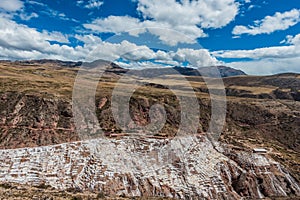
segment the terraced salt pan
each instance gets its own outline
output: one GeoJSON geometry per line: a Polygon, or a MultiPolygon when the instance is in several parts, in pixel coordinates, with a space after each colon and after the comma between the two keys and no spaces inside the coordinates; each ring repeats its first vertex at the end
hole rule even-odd
{"type": "MultiPolygon", "coordinates": [[[[230,163],[238,169],[242,170],[236,163],[217,151],[210,142],[206,138],[202,138],[190,136],[159,140],[150,138],[133,137],[132,136],[119,139],[98,139],[81,142],[76,142],[51,146],[6,150],[0,150],[0,182],[11,182],[36,185],[43,184],[50,185],[58,189],[77,188],[84,190],[102,191],[108,195],[145,196],[166,196],[178,198],[200,198],[215,199],[220,197],[229,198],[229,193],[235,192],[224,183],[220,168],[223,168],[229,180],[236,172],[229,171],[228,163],[230,163]]],[[[245,156],[241,155],[246,162],[252,162],[260,167],[272,164],[268,159],[261,155],[245,156]]]]}

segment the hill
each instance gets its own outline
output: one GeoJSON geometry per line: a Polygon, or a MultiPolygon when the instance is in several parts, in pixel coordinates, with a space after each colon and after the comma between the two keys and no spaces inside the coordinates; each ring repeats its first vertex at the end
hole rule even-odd
{"type": "MultiPolygon", "coordinates": [[[[75,188],[77,182],[84,191],[94,187],[99,188],[111,196],[120,192],[126,196],[137,190],[143,195],[157,195],[162,194],[180,198],[180,191],[200,196],[205,195],[203,191],[208,191],[208,197],[223,199],[227,197],[233,199],[249,196],[254,198],[277,196],[294,196],[300,194],[299,185],[300,143],[299,133],[300,129],[299,74],[283,74],[271,76],[248,76],[244,75],[223,78],[227,95],[227,111],[226,122],[219,140],[218,148],[211,146],[207,138],[207,132],[211,115],[211,102],[206,84],[201,76],[191,69],[186,69],[182,72],[195,91],[201,109],[198,132],[199,136],[195,141],[199,148],[190,148],[185,156],[173,157],[170,165],[157,165],[158,169],[171,170],[170,174],[175,177],[173,182],[164,176],[167,172],[151,171],[151,177],[146,172],[147,165],[126,161],[132,168],[112,175],[113,179],[109,179],[111,173],[108,169],[116,169],[109,162],[108,158],[129,159],[130,155],[150,163],[148,153],[156,153],[161,160],[169,155],[160,150],[168,147],[174,141],[180,122],[180,105],[176,95],[164,85],[175,85],[183,96],[185,89],[179,75],[166,71],[162,73],[156,68],[151,76],[144,77],[133,70],[133,75],[141,77],[140,82],[144,84],[134,92],[130,100],[130,114],[136,124],[145,125],[150,123],[149,111],[152,105],[159,104],[163,105],[166,111],[166,123],[158,135],[146,135],[140,132],[128,133],[117,125],[111,111],[112,92],[118,81],[127,71],[114,64],[106,63],[111,66],[100,80],[96,93],[96,113],[99,123],[106,134],[107,140],[99,140],[101,144],[108,145],[101,152],[107,151],[108,161],[102,154],[95,157],[84,146],[75,130],[72,109],[72,94],[73,86],[79,67],[79,63],[43,60],[45,61],[0,62],[0,148],[5,150],[0,150],[3,174],[9,173],[10,178],[0,176],[0,181],[5,179],[14,182],[22,180],[30,184],[46,182],[54,187],[63,189],[69,185],[75,188]],[[43,170],[46,162],[32,162],[40,156],[61,164],[48,166],[57,176],[43,170]],[[33,169],[29,174],[36,178],[20,178],[23,174],[17,169],[33,169]],[[197,166],[205,166],[205,160],[210,164],[213,157],[218,165],[207,169],[197,168],[197,166]],[[253,154],[252,150],[259,147],[267,149],[268,153],[264,155],[253,154]],[[191,176],[204,182],[192,182],[191,176]],[[106,188],[102,181],[113,185],[106,188]],[[64,174],[64,169],[69,169],[71,174],[64,174]],[[100,173],[94,178],[95,169],[100,173]],[[191,166],[184,158],[190,158],[191,166]],[[59,185],[63,177],[69,177],[59,185]],[[201,162],[196,158],[203,156],[201,162]],[[88,185],[90,181],[97,185],[88,185]],[[209,189],[204,190],[205,183],[209,189]],[[156,176],[161,178],[156,179],[150,178],[156,176]],[[219,174],[216,178],[211,174],[219,174]],[[119,145],[120,149],[114,148],[119,145]],[[185,185],[182,189],[180,185],[185,185]]],[[[133,87],[130,82],[122,84],[124,88],[133,87]]],[[[121,162],[112,161],[116,165],[121,162]]],[[[212,77],[207,80],[215,81],[212,77]]]]}

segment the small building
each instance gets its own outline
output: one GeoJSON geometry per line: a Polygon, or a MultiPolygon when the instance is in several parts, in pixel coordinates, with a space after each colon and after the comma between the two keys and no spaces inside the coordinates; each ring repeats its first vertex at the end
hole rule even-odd
{"type": "Polygon", "coordinates": [[[267,152],[267,150],[263,148],[254,148],[253,151],[253,153],[266,154],[267,152]]]}

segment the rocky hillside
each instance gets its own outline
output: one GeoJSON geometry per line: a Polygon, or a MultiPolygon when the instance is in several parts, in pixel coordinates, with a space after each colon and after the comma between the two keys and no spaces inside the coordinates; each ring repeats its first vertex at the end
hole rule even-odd
{"type": "MultiPolygon", "coordinates": [[[[163,105],[166,111],[166,123],[158,134],[145,136],[142,132],[128,133],[116,125],[111,110],[111,94],[118,80],[127,71],[115,65],[111,66],[100,80],[96,95],[96,112],[99,123],[107,137],[79,143],[80,137],[76,133],[73,118],[71,97],[73,86],[79,63],[45,61],[15,62],[1,62],[0,67],[0,147],[1,171],[0,182],[27,183],[33,185],[45,184],[57,189],[78,188],[83,191],[91,191],[103,192],[108,196],[137,196],[141,195],[180,198],[188,198],[188,194],[207,199],[239,199],[243,197],[259,198],[266,197],[290,197],[299,196],[300,119],[299,84],[300,76],[296,74],[287,74],[263,77],[241,76],[224,78],[227,96],[227,116],[225,125],[217,146],[211,146],[206,133],[209,124],[211,103],[206,84],[200,76],[186,75],[196,93],[201,111],[197,138],[189,135],[184,138],[175,137],[180,123],[180,107],[178,99],[163,83],[176,85],[178,89],[184,91],[184,87],[179,76],[172,74],[149,77],[139,80],[144,84],[135,91],[130,100],[130,114],[135,123],[144,126],[150,123],[149,111],[152,105],[159,104],[163,105]],[[268,153],[264,155],[253,154],[251,149],[259,147],[267,149],[268,153]],[[174,146],[182,151],[174,153],[174,146]],[[172,158],[166,161],[166,157],[172,158]]],[[[132,87],[129,83],[123,87],[132,87]]]]}
{"type": "Polygon", "coordinates": [[[287,73],[285,74],[281,74],[263,77],[255,76],[237,77],[225,78],[223,83],[227,86],[226,90],[228,96],[236,96],[252,98],[269,99],[287,99],[291,100],[300,101],[300,75],[292,73],[287,73]]]}

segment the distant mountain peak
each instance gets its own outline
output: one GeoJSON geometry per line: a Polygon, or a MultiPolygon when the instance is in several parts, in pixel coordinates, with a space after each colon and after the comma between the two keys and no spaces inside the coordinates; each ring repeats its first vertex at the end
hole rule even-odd
{"type": "Polygon", "coordinates": [[[215,77],[225,77],[240,76],[247,75],[246,73],[240,70],[239,70],[224,66],[216,66],[197,68],[199,69],[186,67],[174,66],[176,67],[156,68],[149,68],[138,70],[132,70],[135,75],[142,76],[153,77],[163,75],[170,75],[179,73],[180,74],[186,76],[196,76],[215,77]]]}
{"type": "Polygon", "coordinates": [[[247,75],[246,73],[241,70],[240,70],[225,66],[216,66],[217,69],[220,74],[215,74],[216,72],[216,70],[214,70],[214,67],[205,67],[199,68],[200,73],[205,76],[212,77],[219,77],[217,76],[225,77],[240,76],[247,75]]]}
{"type": "Polygon", "coordinates": [[[66,61],[51,59],[41,59],[39,60],[29,60],[19,61],[15,61],[15,63],[26,64],[32,65],[37,64],[45,64],[56,65],[64,67],[77,67],[81,66],[83,62],[79,61],[78,62],[70,61],[66,61]]]}

